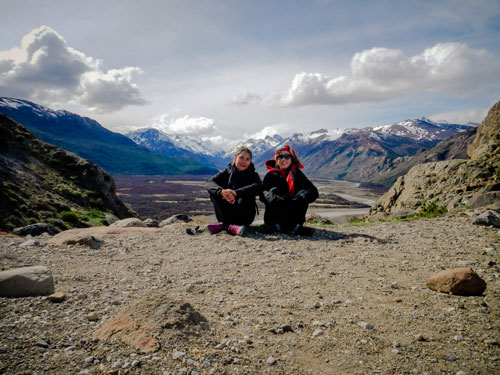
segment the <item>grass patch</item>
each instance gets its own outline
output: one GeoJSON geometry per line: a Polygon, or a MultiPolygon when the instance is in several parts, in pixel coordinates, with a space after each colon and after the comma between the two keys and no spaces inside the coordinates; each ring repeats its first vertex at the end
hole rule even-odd
{"type": "Polygon", "coordinates": [[[107,224],[104,212],[100,211],[91,211],[75,210],[70,211],[63,211],[59,214],[61,218],[64,222],[76,227],[86,227],[103,226],[107,224]]]}

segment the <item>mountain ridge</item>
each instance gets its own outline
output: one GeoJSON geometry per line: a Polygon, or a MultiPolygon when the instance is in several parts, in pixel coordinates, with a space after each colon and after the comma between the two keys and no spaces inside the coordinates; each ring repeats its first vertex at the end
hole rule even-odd
{"type": "Polygon", "coordinates": [[[141,147],[124,135],[113,132],[105,128],[96,121],[64,110],[55,111],[51,109],[26,100],[20,99],[0,97],[0,112],[26,127],[42,141],[61,147],[95,163],[110,173],[123,174],[210,174],[216,170],[185,158],[174,158],[152,152],[145,147],[141,147]]]}

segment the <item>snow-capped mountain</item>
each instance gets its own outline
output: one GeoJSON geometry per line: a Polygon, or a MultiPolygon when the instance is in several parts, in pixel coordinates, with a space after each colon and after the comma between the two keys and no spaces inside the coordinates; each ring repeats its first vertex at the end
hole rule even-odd
{"type": "Polygon", "coordinates": [[[0,97],[0,113],[19,123],[29,130],[42,141],[61,147],[95,163],[110,173],[123,174],[206,174],[214,173],[215,169],[195,161],[186,159],[181,162],[177,159],[151,151],[146,148],[139,146],[129,138],[121,134],[110,131],[91,118],[85,117],[63,110],[54,110],[26,100],[12,98],[0,97]]]}
{"type": "Polygon", "coordinates": [[[374,127],[372,130],[375,134],[382,137],[387,136],[394,136],[412,139],[420,141],[438,141],[446,139],[452,136],[458,132],[464,131],[470,128],[472,126],[457,124],[450,124],[446,122],[435,122],[424,117],[421,118],[408,120],[399,122],[394,124],[374,127]]]}

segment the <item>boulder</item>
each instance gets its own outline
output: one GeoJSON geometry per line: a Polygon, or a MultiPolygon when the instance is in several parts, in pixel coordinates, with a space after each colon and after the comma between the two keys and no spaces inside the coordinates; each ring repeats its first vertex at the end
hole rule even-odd
{"type": "Polygon", "coordinates": [[[13,229],[13,234],[24,236],[29,235],[33,236],[37,236],[43,233],[48,233],[52,235],[56,233],[56,232],[53,227],[48,224],[44,223],[37,223],[26,226],[13,229]]]}
{"type": "Polygon", "coordinates": [[[159,227],[159,223],[158,220],[150,218],[146,218],[148,219],[144,220],[144,224],[148,227],[158,228],[159,227]]]}
{"type": "Polygon", "coordinates": [[[160,222],[159,226],[160,228],[174,223],[178,221],[187,222],[191,221],[191,220],[187,215],[181,214],[177,214],[160,222]]]}
{"type": "Polygon", "coordinates": [[[475,225],[493,226],[497,228],[500,228],[500,216],[493,211],[488,211],[481,214],[474,219],[472,223],[475,225]]]}
{"type": "Polygon", "coordinates": [[[110,227],[123,227],[121,228],[128,227],[146,227],[146,224],[141,220],[137,218],[126,218],[128,219],[119,220],[110,225],[110,227]]]}
{"type": "Polygon", "coordinates": [[[101,226],[99,227],[83,228],[67,230],[59,233],[51,238],[47,242],[50,244],[58,245],[81,244],[89,245],[89,239],[93,237],[97,242],[109,238],[121,238],[150,233],[153,234],[159,232],[160,228],[134,227],[124,227],[126,228],[115,226],[101,226]]]}
{"type": "Polygon", "coordinates": [[[105,215],[105,219],[108,225],[110,225],[119,220],[119,218],[113,214],[109,213],[106,213],[105,215]]]}
{"type": "Polygon", "coordinates": [[[49,295],[54,293],[54,281],[50,270],[44,266],[34,266],[30,267],[24,267],[0,272],[0,297],[22,297],[42,295],[49,295]]]}
{"type": "Polygon", "coordinates": [[[461,295],[466,296],[475,295],[477,296],[482,294],[486,288],[486,282],[482,279],[471,269],[467,267],[463,267],[461,268],[457,268],[444,270],[436,274],[430,276],[426,281],[426,285],[429,289],[445,293],[450,293],[456,295],[461,295]]]}

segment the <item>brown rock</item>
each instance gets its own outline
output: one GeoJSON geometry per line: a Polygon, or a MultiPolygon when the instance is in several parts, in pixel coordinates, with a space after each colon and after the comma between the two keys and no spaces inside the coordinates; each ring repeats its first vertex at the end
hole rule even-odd
{"type": "Polygon", "coordinates": [[[461,268],[457,268],[444,270],[436,274],[429,277],[426,282],[426,286],[430,289],[441,292],[447,293],[451,293],[455,295],[481,295],[486,288],[486,282],[479,277],[472,269],[465,267],[461,268]]]}
{"type": "Polygon", "coordinates": [[[165,291],[158,291],[152,293],[135,304],[123,311],[116,317],[97,330],[94,335],[97,338],[107,340],[118,340],[139,350],[146,353],[152,352],[159,349],[161,340],[168,341],[168,337],[176,334],[176,332],[181,331],[187,335],[200,330],[207,328],[207,320],[189,304],[167,296],[165,291]]]}
{"type": "Polygon", "coordinates": [[[66,295],[65,294],[61,292],[56,292],[58,293],[54,293],[48,296],[47,299],[52,302],[58,303],[64,301],[66,297],[66,295]]]}

